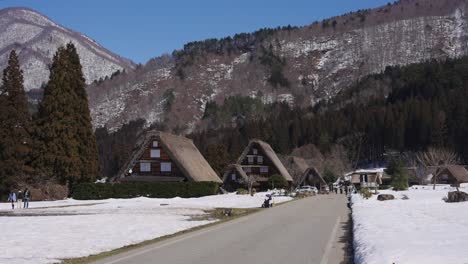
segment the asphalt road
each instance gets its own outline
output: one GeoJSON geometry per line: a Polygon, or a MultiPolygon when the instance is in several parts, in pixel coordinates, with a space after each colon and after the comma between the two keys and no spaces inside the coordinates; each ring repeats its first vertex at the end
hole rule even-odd
{"type": "Polygon", "coordinates": [[[252,263],[259,264],[306,264],[345,263],[346,246],[343,240],[348,214],[345,195],[321,195],[295,201],[268,209],[248,216],[179,236],[150,245],[106,258],[94,263],[104,264],[145,263],[176,264],[216,264],[220,263],[227,264],[252,263]]]}

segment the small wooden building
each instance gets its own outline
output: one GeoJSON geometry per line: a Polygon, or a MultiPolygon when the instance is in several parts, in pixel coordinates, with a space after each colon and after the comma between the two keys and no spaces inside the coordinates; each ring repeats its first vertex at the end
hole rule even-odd
{"type": "Polygon", "coordinates": [[[387,184],[391,178],[384,172],[384,168],[379,168],[375,169],[363,169],[357,170],[349,174],[351,183],[358,189],[363,187],[370,188],[376,188],[383,184],[387,184]]]}
{"type": "Polygon", "coordinates": [[[291,176],[269,144],[263,141],[255,139],[250,141],[248,145],[243,151],[236,164],[229,166],[224,175],[223,179],[225,186],[234,185],[233,182],[234,176],[237,179],[236,184],[241,184],[243,177],[255,176],[258,188],[263,190],[268,188],[268,179],[275,174],[282,176],[291,186],[293,180],[291,176]]]}
{"type": "Polygon", "coordinates": [[[130,181],[133,182],[137,181],[150,182],[172,182],[195,181],[209,181],[221,183],[222,182],[218,176],[198,150],[191,140],[185,137],[157,131],[150,131],[140,138],[132,154],[117,176],[115,177],[117,181],[126,182],[130,181]]]}
{"type": "Polygon", "coordinates": [[[464,166],[458,165],[450,165],[440,169],[440,170],[436,175],[436,177],[433,177],[433,181],[436,180],[436,183],[441,184],[450,184],[454,185],[455,184],[468,183],[468,172],[464,166]]]}

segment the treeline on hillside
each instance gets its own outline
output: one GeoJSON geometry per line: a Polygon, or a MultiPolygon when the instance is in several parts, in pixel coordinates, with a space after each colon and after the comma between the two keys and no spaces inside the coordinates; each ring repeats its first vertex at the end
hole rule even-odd
{"type": "Polygon", "coordinates": [[[32,117],[28,109],[27,99],[23,84],[23,74],[15,50],[10,53],[8,65],[3,74],[3,80],[0,91],[0,196],[13,189],[28,187],[35,187],[57,185],[66,185],[70,187],[75,183],[93,181],[99,174],[99,165],[96,141],[93,133],[84,79],[79,57],[75,46],[70,43],[63,47],[59,48],[54,56],[50,71],[49,81],[44,88],[44,96],[37,113],[32,117]]]}
{"type": "MultiPolygon", "coordinates": [[[[433,61],[402,67],[389,67],[381,74],[372,77],[372,83],[377,86],[387,85],[390,92],[388,96],[374,97],[365,103],[351,103],[344,104],[335,101],[332,105],[323,105],[319,107],[305,109],[291,108],[287,105],[278,103],[268,106],[268,115],[258,119],[247,119],[236,127],[226,126],[213,130],[204,131],[190,135],[210,163],[216,166],[224,166],[236,159],[250,138],[259,138],[269,142],[276,151],[283,154],[290,153],[293,149],[308,144],[315,144],[325,154],[334,144],[342,145],[359,160],[363,163],[378,162],[383,158],[384,153],[390,150],[403,151],[419,151],[431,146],[442,147],[454,150],[461,156],[464,162],[468,162],[468,104],[468,57],[442,62],[433,61]]],[[[222,112],[228,110],[222,106],[211,106],[207,108],[210,116],[223,116],[222,112]]],[[[370,83],[358,82],[352,90],[357,91],[370,83]]]]}

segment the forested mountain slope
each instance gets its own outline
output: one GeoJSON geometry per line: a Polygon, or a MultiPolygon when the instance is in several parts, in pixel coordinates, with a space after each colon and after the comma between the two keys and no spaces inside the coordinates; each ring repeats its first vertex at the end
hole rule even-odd
{"type": "Polygon", "coordinates": [[[339,93],[346,90],[362,78],[370,74],[382,72],[387,66],[412,64],[432,59],[442,60],[468,55],[467,0],[403,0],[376,9],[359,11],[328,19],[298,28],[289,26],[276,29],[265,29],[249,34],[240,34],[223,39],[213,39],[186,44],[183,50],[174,51],[171,55],[155,58],[136,70],[88,88],[93,119],[95,127],[105,126],[113,131],[132,120],[143,119],[149,124],[159,122],[171,129],[188,133],[194,130],[203,116],[207,101],[222,103],[226,97],[237,95],[259,98],[263,103],[283,101],[291,105],[306,107],[331,99],[339,93]]]}

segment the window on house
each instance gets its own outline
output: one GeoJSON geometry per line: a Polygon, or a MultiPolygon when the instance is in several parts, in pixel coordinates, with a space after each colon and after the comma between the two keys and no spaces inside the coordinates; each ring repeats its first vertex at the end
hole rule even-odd
{"type": "Polygon", "coordinates": [[[159,145],[158,141],[153,141],[152,144],[153,147],[159,147],[159,145]]]}
{"type": "Polygon", "coordinates": [[[253,154],[256,155],[258,154],[258,151],[255,147],[253,150],[253,154]]]}
{"type": "Polygon", "coordinates": [[[249,167],[245,167],[243,168],[244,172],[249,173],[251,172],[251,168],[249,167]]]}
{"type": "Polygon", "coordinates": [[[254,157],[253,156],[249,156],[248,159],[248,163],[251,164],[254,162],[254,157]]]}
{"type": "Polygon", "coordinates": [[[151,149],[150,157],[153,158],[160,158],[160,149],[151,149]]]}
{"type": "Polygon", "coordinates": [[[232,181],[235,181],[236,179],[236,174],[234,173],[230,175],[232,176],[231,177],[232,181]]]}
{"type": "Polygon", "coordinates": [[[140,171],[143,172],[151,172],[151,163],[147,162],[141,162],[140,165],[140,171]]]}
{"type": "Polygon", "coordinates": [[[161,165],[161,172],[171,172],[171,163],[169,162],[162,162],[161,165]]]}
{"type": "Polygon", "coordinates": [[[268,167],[264,166],[266,167],[260,167],[260,173],[268,173],[268,167]]]}
{"type": "Polygon", "coordinates": [[[361,176],[360,174],[361,180],[361,182],[368,182],[368,176],[366,174],[362,174],[361,176]]]}
{"type": "Polygon", "coordinates": [[[263,156],[258,156],[257,159],[258,164],[262,164],[263,162],[263,156]]]}

